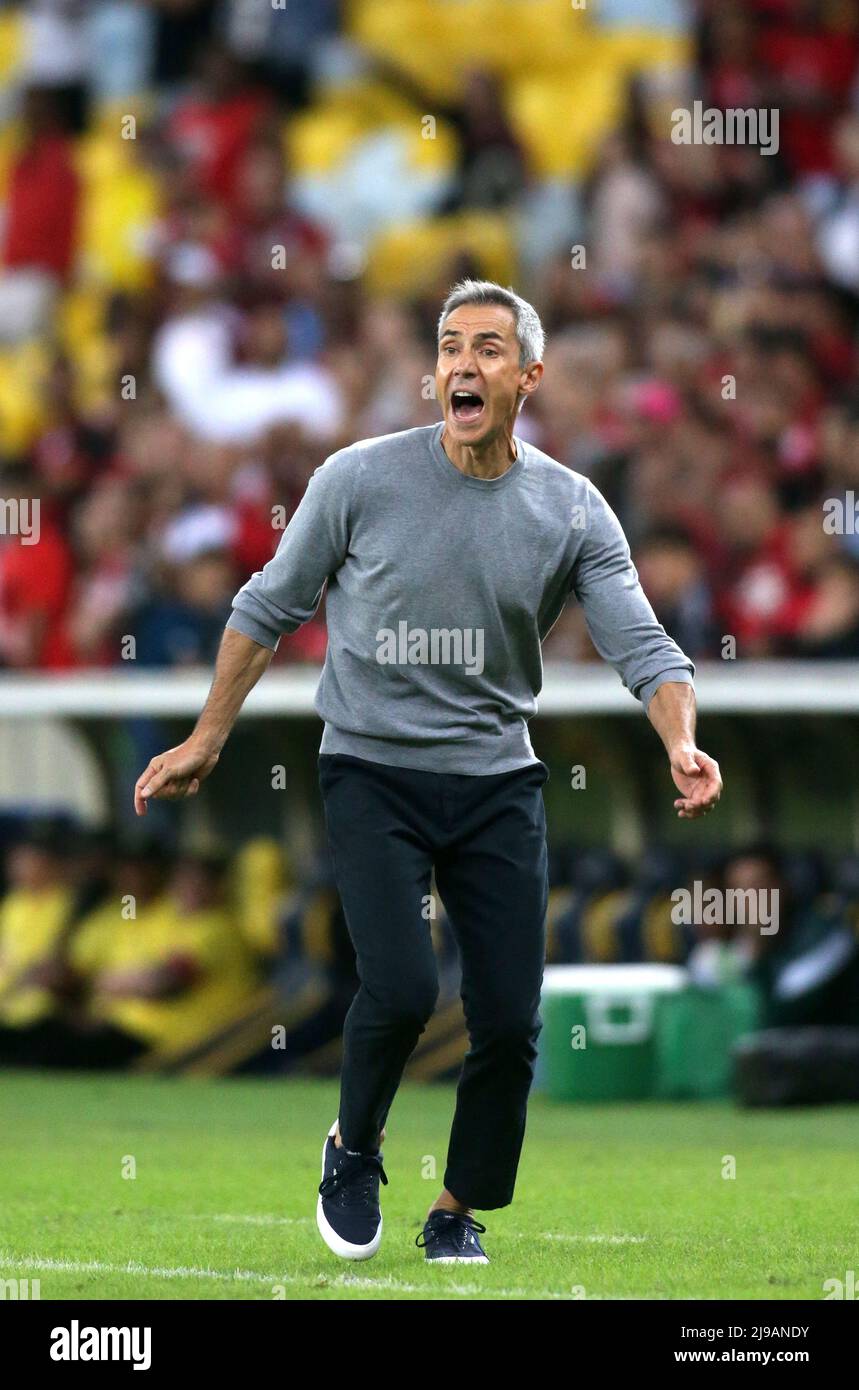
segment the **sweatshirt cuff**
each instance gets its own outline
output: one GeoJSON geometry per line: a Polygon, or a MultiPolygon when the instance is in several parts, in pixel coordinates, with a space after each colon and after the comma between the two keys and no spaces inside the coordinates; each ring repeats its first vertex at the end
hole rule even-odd
{"type": "Polygon", "coordinates": [[[679,667],[662,671],[639,688],[637,695],[646,711],[653,696],[661,685],[668,682],[683,683],[694,687],[693,673],[686,667],[679,667]]]}
{"type": "Polygon", "coordinates": [[[226,627],[240,632],[258,644],[273,651],[277,650],[279,639],[281,634],[276,630],[263,623],[243,610],[234,608],[230,617],[226,623],[226,627]]]}

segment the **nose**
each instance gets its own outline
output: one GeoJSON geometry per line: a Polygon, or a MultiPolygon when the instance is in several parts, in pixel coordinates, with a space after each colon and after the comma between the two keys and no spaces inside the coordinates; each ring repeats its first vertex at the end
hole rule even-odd
{"type": "Polygon", "coordinates": [[[468,351],[464,350],[462,356],[455,369],[453,374],[454,380],[459,380],[464,377],[474,377],[476,373],[474,362],[468,351]]]}

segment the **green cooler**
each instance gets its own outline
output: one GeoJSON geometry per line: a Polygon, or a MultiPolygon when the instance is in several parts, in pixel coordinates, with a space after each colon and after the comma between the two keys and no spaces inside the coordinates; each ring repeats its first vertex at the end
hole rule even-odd
{"type": "Polygon", "coordinates": [[[553,1099],[586,1101],[648,1099],[657,1093],[657,1021],[663,1002],[685,988],[688,976],[682,968],[669,965],[621,965],[549,966],[545,971],[541,1009],[544,1023],[536,1084],[553,1099]]]}

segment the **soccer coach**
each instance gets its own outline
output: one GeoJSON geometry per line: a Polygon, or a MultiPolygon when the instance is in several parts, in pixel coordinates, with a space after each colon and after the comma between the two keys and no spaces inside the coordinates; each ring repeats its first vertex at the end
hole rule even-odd
{"type": "Polygon", "coordinates": [[[316,1222],[329,1248],[347,1259],[369,1258],[381,1245],[382,1129],[407,1061],[434,1008],[439,987],[427,916],[432,871],[459,945],[469,1046],[459,1082],[443,1187],[417,1240],[430,1260],[487,1262],[473,1211],[500,1208],[512,1200],[540,1026],[538,1007],[544,961],[547,863],[542,787],[549,772],[533,751],[527,730],[542,683],[541,645],[571,595],[581,603],[594,644],[645,708],[667,751],[680,818],[698,818],[714,808],[722,787],[717,763],[695,746],[694,667],[657,621],[640,585],[620,523],[593,484],[514,435],[517,412],[542,380],[544,335],[536,310],[508,288],[467,279],[453,288],[441,311],[435,381],[443,422],[350,445],[317,468],[273,558],[238,591],[206,704],[189,740],[153,759],[135,786],[135,807],[143,815],[149,798],[193,796],[212,769],[249,692],[267,668],[279,639],[313,616],[327,583],[328,649],[315,703],[324,724],[318,774],[336,880],[356,954],[360,984],[344,1025],[340,1112],[324,1143],[316,1222]]]}

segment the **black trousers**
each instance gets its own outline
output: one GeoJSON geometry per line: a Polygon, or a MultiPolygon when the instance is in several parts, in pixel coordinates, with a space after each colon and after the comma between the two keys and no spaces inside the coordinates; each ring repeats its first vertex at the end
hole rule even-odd
{"type": "Polygon", "coordinates": [[[461,955],[463,1004],[470,1042],[458,1086],[444,1185],[460,1202],[482,1210],[506,1206],[512,1199],[540,1030],[539,1001],[545,953],[545,920],[548,887],[543,788],[549,770],[540,762],[507,773],[484,776],[433,773],[384,765],[345,755],[320,755],[319,776],[335,876],[356,955],[360,985],[345,1022],[339,1121],[346,1148],[373,1152],[406,1063],[436,1004],[438,981],[427,910],[432,870],[461,955]]]}

